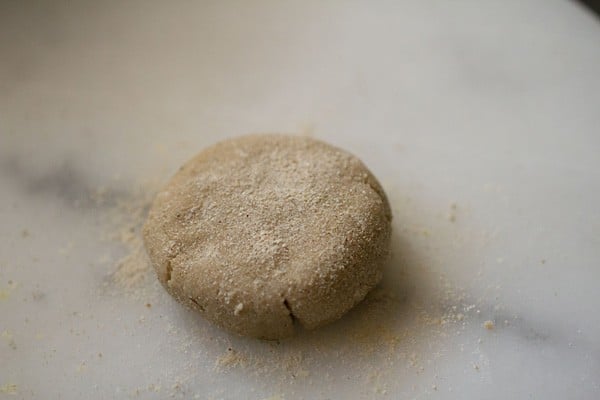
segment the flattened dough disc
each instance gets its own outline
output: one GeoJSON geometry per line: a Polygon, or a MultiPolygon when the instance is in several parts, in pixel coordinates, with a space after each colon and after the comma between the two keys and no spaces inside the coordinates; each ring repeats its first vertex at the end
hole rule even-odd
{"type": "Polygon", "coordinates": [[[361,300],[381,280],[381,267],[388,254],[391,229],[391,212],[386,196],[379,183],[359,159],[339,149],[312,138],[280,135],[250,135],[220,142],[204,150],[184,165],[156,197],[143,230],[145,246],[161,283],[177,300],[199,311],[205,318],[222,327],[243,335],[269,339],[281,338],[293,334],[295,323],[311,329],[336,320],[361,300]]]}

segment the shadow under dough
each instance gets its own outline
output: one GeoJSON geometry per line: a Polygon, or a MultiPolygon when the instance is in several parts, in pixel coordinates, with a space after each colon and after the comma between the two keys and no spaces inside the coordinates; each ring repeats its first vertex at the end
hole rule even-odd
{"type": "MultiPolygon", "coordinates": [[[[415,323],[423,309],[419,304],[418,288],[427,283],[421,282],[426,276],[414,272],[421,265],[419,256],[411,247],[409,243],[394,233],[392,237],[392,256],[384,267],[383,281],[367,295],[365,299],[339,320],[314,330],[298,329],[295,336],[277,341],[268,341],[242,337],[223,331],[218,334],[218,328],[214,328],[216,335],[222,335],[227,346],[242,349],[251,357],[260,358],[264,362],[277,361],[281,352],[292,351],[300,353],[307,359],[326,359],[329,354],[333,363],[339,354],[353,354],[353,356],[373,358],[378,353],[387,354],[405,342],[414,342],[423,336],[422,327],[415,323]]],[[[199,332],[206,328],[207,323],[194,310],[182,310],[181,321],[186,330],[199,332]]]]}

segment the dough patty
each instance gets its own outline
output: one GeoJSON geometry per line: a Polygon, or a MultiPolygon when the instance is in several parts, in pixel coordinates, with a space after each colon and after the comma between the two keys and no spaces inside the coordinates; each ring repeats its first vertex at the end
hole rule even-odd
{"type": "Polygon", "coordinates": [[[381,186],[359,159],[339,149],[312,138],[280,135],[251,135],[223,141],[206,149],[182,166],[155,199],[143,230],[145,246],[162,285],[177,300],[199,311],[205,318],[222,327],[243,335],[267,339],[282,338],[293,334],[295,323],[311,329],[336,320],[361,300],[381,280],[381,267],[388,255],[391,230],[391,210],[381,186]]]}

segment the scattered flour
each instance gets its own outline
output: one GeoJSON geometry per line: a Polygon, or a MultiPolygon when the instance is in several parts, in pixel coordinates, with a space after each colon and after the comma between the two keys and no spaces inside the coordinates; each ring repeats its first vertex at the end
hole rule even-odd
{"type": "MultiPolygon", "coordinates": [[[[227,334],[203,322],[198,322],[191,326],[184,326],[178,317],[164,316],[162,322],[168,324],[167,339],[171,348],[180,353],[178,359],[189,360],[172,371],[166,371],[160,381],[151,383],[147,388],[136,388],[137,392],[159,392],[166,397],[181,397],[187,387],[193,387],[198,373],[211,373],[202,366],[208,362],[216,376],[241,376],[261,390],[286,393],[293,385],[310,386],[314,380],[335,387],[336,373],[342,365],[352,379],[363,384],[371,396],[387,396],[399,389],[395,385],[398,371],[420,375],[431,369],[443,352],[440,348],[450,335],[459,335],[473,319],[479,319],[479,302],[470,300],[464,291],[456,287],[442,275],[429,291],[435,299],[401,288],[379,287],[372,291],[361,304],[339,321],[317,330],[300,332],[296,337],[278,342],[250,341],[227,334]],[[266,386],[264,376],[270,376],[269,382],[281,382],[279,387],[266,386]]],[[[147,310],[160,308],[168,296],[158,285],[145,253],[140,232],[149,205],[159,185],[146,185],[133,195],[115,203],[110,215],[106,238],[125,249],[125,255],[112,265],[110,279],[107,284],[123,295],[136,301],[147,310]]],[[[406,234],[419,236],[423,240],[429,240],[431,233],[427,227],[409,227],[406,234]]],[[[407,283],[413,281],[411,274],[421,267],[401,262],[407,283]]],[[[429,385],[429,390],[438,391],[439,383],[429,385]]],[[[244,305],[238,302],[236,309],[242,312],[244,305]]],[[[479,363],[474,368],[478,373],[481,367],[479,363]]],[[[456,211],[456,206],[451,206],[451,213],[456,211]]]]}

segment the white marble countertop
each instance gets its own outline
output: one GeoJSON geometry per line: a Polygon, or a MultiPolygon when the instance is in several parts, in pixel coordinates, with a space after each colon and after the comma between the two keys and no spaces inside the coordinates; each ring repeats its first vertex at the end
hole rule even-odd
{"type": "Polygon", "coordinates": [[[292,399],[300,398],[599,399],[600,393],[600,22],[574,2],[552,1],[368,2],[242,2],[230,4],[177,2],[1,2],[0,11],[0,398],[49,399],[109,398],[292,399]],[[207,144],[236,134],[273,131],[310,134],[358,154],[380,179],[389,194],[394,212],[393,256],[380,289],[346,317],[332,326],[277,343],[238,338],[218,330],[172,301],[156,283],[140,256],[138,230],[150,197],[177,167],[207,144]]]}

